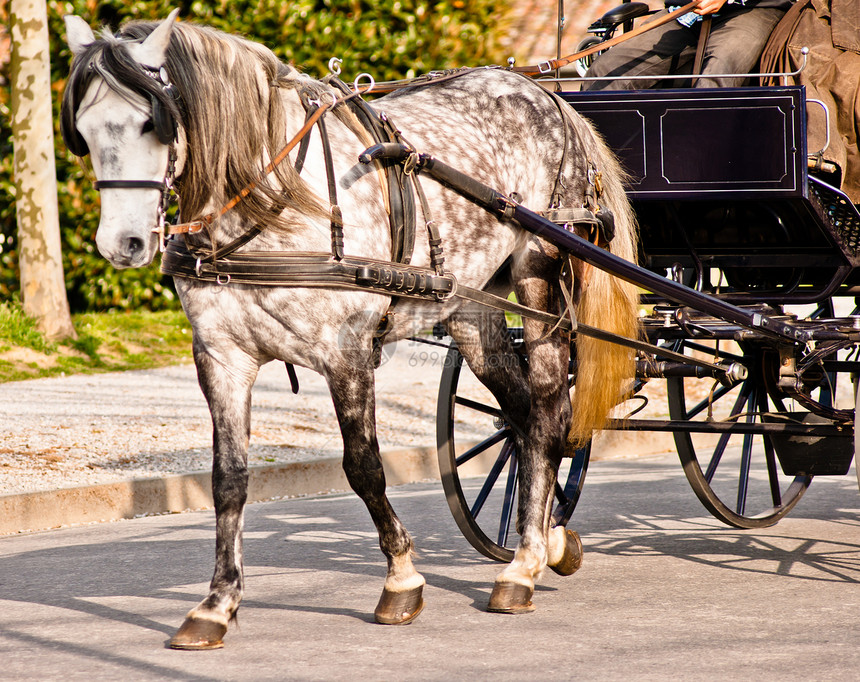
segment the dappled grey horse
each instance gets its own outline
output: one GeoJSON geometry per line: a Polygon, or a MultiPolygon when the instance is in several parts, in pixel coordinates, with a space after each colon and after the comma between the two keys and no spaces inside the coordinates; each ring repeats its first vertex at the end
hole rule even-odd
{"type": "MultiPolygon", "coordinates": [[[[216,511],[216,564],[208,596],[190,612],[169,645],[178,648],[218,648],[243,595],[242,526],[248,479],[251,390],[260,365],[275,359],[316,370],[327,380],[344,441],[343,470],[375,522],[388,569],[375,617],[382,624],[408,623],[422,610],[424,578],[412,566],[413,541],[388,503],[375,429],[374,368],[381,337],[390,342],[443,323],[476,375],[493,392],[515,430],[521,470],[517,528],[521,537],[513,561],[497,576],[488,609],[514,613],[531,610],[535,582],[546,567],[570,575],[581,562],[581,543],[574,532],[548,526],[553,489],[560,459],[602,425],[632,374],[630,352],[608,343],[576,338],[578,366],[571,407],[568,373],[572,337],[562,325],[526,318],[524,325],[527,365],[516,359],[501,310],[480,308],[456,294],[457,287],[516,294],[519,303],[566,320],[574,303],[579,320],[628,336],[636,333],[636,288],[571,259],[504,216],[495,216],[428,178],[421,179],[424,201],[414,199],[415,237],[407,249],[392,228],[391,160],[358,158],[375,140],[352,105],[358,98],[329,81],[316,81],[281,63],[269,49],[246,40],[176,20],[176,11],[162,23],[129,23],[116,35],[95,35],[80,17],[66,17],[68,43],[75,57],[63,101],[62,128],[68,147],[81,157],[89,153],[101,196],[101,217],[96,239],[100,252],[117,268],[146,266],[158,251],[170,186],[178,193],[183,222],[164,254],[178,260],[175,285],[193,329],[193,355],[213,422],[213,489],[216,511]],[[218,270],[220,253],[237,260],[286,254],[325,273],[389,262],[395,257],[430,282],[448,282],[446,294],[393,296],[385,291],[317,281],[243,283],[241,268],[227,275],[218,270]],[[313,111],[325,128],[310,126],[313,111]]],[[[635,228],[615,160],[585,121],[535,82],[502,69],[473,69],[403,89],[371,102],[402,148],[432,155],[534,210],[595,205],[614,214],[615,236],[608,248],[630,261],[635,257],[635,228]]]]}

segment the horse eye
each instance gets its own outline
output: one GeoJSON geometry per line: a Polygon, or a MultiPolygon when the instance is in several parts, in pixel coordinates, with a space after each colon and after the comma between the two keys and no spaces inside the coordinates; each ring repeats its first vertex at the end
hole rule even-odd
{"type": "Polygon", "coordinates": [[[148,119],[142,126],[142,135],[154,131],[154,124],[152,119],[148,119]]]}

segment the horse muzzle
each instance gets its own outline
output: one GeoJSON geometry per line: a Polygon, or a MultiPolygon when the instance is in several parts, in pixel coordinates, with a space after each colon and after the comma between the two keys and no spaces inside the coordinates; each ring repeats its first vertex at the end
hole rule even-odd
{"type": "Polygon", "coordinates": [[[116,268],[121,269],[143,267],[151,263],[157,250],[158,239],[156,234],[149,230],[141,229],[130,229],[108,232],[104,231],[103,219],[96,237],[96,244],[100,254],[116,268]]]}

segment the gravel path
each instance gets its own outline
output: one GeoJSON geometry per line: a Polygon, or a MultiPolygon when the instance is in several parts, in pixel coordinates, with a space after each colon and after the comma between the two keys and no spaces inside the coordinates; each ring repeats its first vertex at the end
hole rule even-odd
{"type": "MultiPolygon", "coordinates": [[[[197,382],[193,363],[152,370],[40,379],[0,384],[0,400],[7,408],[0,418],[0,496],[209,470],[211,466],[211,424],[208,409],[197,382]]],[[[252,394],[252,431],[248,463],[253,466],[342,456],[342,443],[328,390],[321,376],[298,367],[300,394],[293,395],[283,363],[270,363],[262,368],[252,394]]],[[[386,348],[386,360],[376,373],[377,426],[382,451],[435,447],[436,400],[447,349],[406,341],[386,348]]],[[[609,459],[672,450],[671,436],[645,443],[641,434],[600,434],[592,452],[592,459],[609,459]]],[[[458,411],[458,439],[476,442],[495,431],[491,416],[458,411]]],[[[654,382],[645,388],[651,400],[648,410],[639,416],[665,416],[666,406],[663,382],[654,382]]],[[[470,373],[462,373],[458,393],[481,401],[487,394],[470,373]]]]}
{"type": "MultiPolygon", "coordinates": [[[[211,424],[207,406],[197,383],[194,365],[186,364],[153,370],[93,375],[80,375],[0,384],[0,401],[7,407],[0,419],[0,495],[206,470],[211,467],[211,424]]],[[[283,363],[270,363],[263,367],[253,390],[252,432],[249,464],[281,463],[321,457],[340,457],[342,444],[328,390],[321,376],[298,367],[300,394],[293,395],[283,363]]],[[[446,349],[401,341],[376,373],[379,441],[382,450],[435,446],[436,393],[446,349]]]]}

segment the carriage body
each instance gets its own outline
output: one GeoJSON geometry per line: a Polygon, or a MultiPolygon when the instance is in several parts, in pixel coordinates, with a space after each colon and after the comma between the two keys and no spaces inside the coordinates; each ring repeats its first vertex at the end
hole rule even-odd
{"type": "Polygon", "coordinates": [[[807,163],[805,90],[799,86],[631,91],[567,92],[560,95],[597,127],[630,175],[627,185],[640,225],[642,265],[656,270],[673,267],[696,268],[698,264],[723,271],[727,280],[718,296],[739,302],[815,302],[857,283],[856,269],[860,264],[860,226],[849,202],[841,193],[808,173],[807,163]]]}

